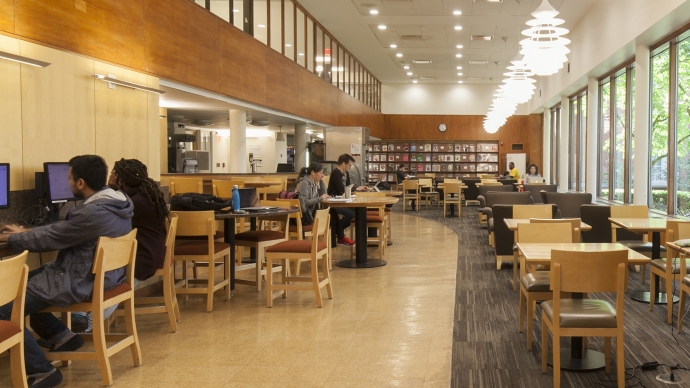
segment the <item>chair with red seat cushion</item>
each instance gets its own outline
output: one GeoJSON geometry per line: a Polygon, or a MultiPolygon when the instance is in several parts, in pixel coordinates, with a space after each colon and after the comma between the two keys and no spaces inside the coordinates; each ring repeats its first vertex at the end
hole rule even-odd
{"type": "Polygon", "coordinates": [[[267,302],[267,307],[273,307],[273,299],[279,296],[287,298],[287,290],[314,290],[318,307],[323,307],[321,288],[326,287],[328,298],[333,299],[329,268],[330,249],[327,240],[330,236],[330,217],[328,209],[317,210],[314,219],[314,235],[312,240],[296,240],[279,242],[267,248],[265,253],[267,269],[273,267],[275,262],[281,262],[282,274],[282,280],[280,284],[274,284],[272,275],[267,276],[266,288],[267,302]],[[290,260],[299,260],[308,258],[310,262],[310,276],[290,276],[288,269],[290,260]],[[318,267],[320,263],[322,270],[322,277],[319,277],[318,267]],[[306,282],[312,284],[293,284],[306,282]],[[281,291],[276,293],[275,289],[281,291]]]}
{"type": "MultiPolygon", "coordinates": [[[[366,243],[374,243],[378,245],[379,258],[382,259],[386,249],[387,244],[386,221],[387,218],[384,210],[386,205],[379,206],[376,211],[367,210],[367,228],[375,228],[377,231],[377,237],[368,237],[366,243]]],[[[354,239],[355,231],[356,219],[351,220],[350,233],[350,239],[354,239]]],[[[355,259],[355,248],[351,249],[351,259],[355,259]]]]}
{"type": "Polygon", "coordinates": [[[24,360],[24,335],[23,331],[25,315],[24,310],[27,282],[29,269],[26,263],[28,250],[12,258],[0,261],[0,306],[13,301],[11,320],[7,321],[0,320],[0,353],[10,350],[10,369],[14,388],[26,387],[27,381],[24,360]]]}

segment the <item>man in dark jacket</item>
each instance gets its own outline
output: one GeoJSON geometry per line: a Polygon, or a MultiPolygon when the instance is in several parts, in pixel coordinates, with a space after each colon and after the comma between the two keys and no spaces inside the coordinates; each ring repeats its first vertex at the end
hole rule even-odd
{"type": "MultiPolygon", "coordinates": [[[[130,232],[133,213],[133,203],[124,194],[105,187],[108,168],[101,156],[84,155],[72,158],[69,162],[70,170],[67,178],[75,197],[85,200],[83,204],[70,210],[65,220],[45,226],[29,229],[7,224],[0,230],[6,233],[0,235],[0,241],[7,241],[15,251],[27,250],[35,252],[59,250],[56,260],[30,272],[25,303],[25,314],[31,316],[30,323],[35,332],[52,345],[51,351],[73,351],[84,345],[84,339],[69,330],[61,321],[51,314],[39,312],[51,306],[65,307],[85,301],[92,294],[95,276],[91,273],[98,237],[120,237],[130,232]]],[[[55,387],[62,383],[62,375],[46,359],[32,335],[25,328],[25,361],[29,387],[55,387]]],[[[124,268],[105,273],[105,288],[110,289],[124,282],[124,268]]],[[[10,320],[12,303],[0,307],[0,320],[10,320]]]]}

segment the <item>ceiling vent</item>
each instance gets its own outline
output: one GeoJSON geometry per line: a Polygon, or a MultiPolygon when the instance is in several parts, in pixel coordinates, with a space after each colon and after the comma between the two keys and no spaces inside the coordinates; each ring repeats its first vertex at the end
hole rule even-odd
{"type": "MultiPolygon", "coordinates": [[[[503,0],[473,0],[473,2],[480,2],[497,3],[503,3],[503,0]]],[[[517,1],[518,3],[520,2],[518,1],[517,1]]]]}
{"type": "Polygon", "coordinates": [[[423,39],[422,35],[401,35],[401,40],[412,41],[422,41],[423,39]]]}
{"type": "Polygon", "coordinates": [[[466,79],[471,80],[482,80],[485,78],[479,77],[469,77],[466,79]]]}
{"type": "Polygon", "coordinates": [[[469,63],[471,65],[487,65],[488,63],[488,61],[486,60],[470,60],[469,63]]]}
{"type": "Polygon", "coordinates": [[[471,38],[472,41],[492,41],[494,37],[492,36],[494,35],[472,35],[471,38]]]}
{"type": "Polygon", "coordinates": [[[413,59],[412,62],[412,63],[417,64],[432,64],[432,61],[427,59],[428,60],[417,60],[413,59]]]}
{"type": "Polygon", "coordinates": [[[433,77],[428,77],[420,76],[419,79],[424,80],[434,80],[437,78],[433,77]]]}

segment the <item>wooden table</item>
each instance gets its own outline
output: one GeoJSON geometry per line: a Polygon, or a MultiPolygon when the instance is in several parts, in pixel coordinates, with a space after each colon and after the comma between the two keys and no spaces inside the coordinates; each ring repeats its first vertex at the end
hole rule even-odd
{"type": "MultiPolygon", "coordinates": [[[[666,219],[656,218],[609,218],[609,221],[613,224],[630,231],[641,234],[645,234],[651,232],[653,236],[652,247],[652,260],[661,258],[661,237],[660,239],[661,232],[666,232],[666,219]]],[[[632,294],[632,299],[637,301],[649,303],[651,298],[649,292],[643,292],[639,291],[632,294]]],[[[654,304],[667,304],[667,297],[666,293],[658,292],[654,299],[654,304]]],[[[656,290],[661,290],[660,285],[660,277],[655,277],[656,290]]],[[[674,304],[680,299],[674,296],[674,304]]]]}
{"type": "Polygon", "coordinates": [[[281,185],[284,183],[282,182],[275,182],[267,181],[255,180],[257,181],[251,180],[247,180],[243,181],[238,181],[236,182],[244,183],[244,186],[248,188],[263,188],[272,186],[281,185]]]}
{"type": "MultiPolygon", "coordinates": [[[[525,223],[530,223],[530,219],[504,219],[504,221],[508,229],[512,231],[517,231],[518,225],[518,224],[525,223]]],[[[581,221],[580,226],[580,231],[588,231],[592,229],[593,228],[589,225],[581,221]]],[[[565,223],[565,218],[564,221],[565,223]]]]}
{"type": "MultiPolygon", "coordinates": [[[[450,208],[450,217],[454,216],[454,205],[456,204],[450,203],[449,202],[450,208]]],[[[468,188],[469,187],[463,184],[460,187],[460,196],[462,200],[462,190],[464,190],[468,188]]],[[[444,183],[441,183],[437,184],[437,190],[443,190],[444,186],[444,183]]],[[[461,207],[461,203],[457,206],[461,207]]],[[[444,195],[446,194],[444,191],[444,195]]],[[[460,213],[459,216],[461,215],[460,213]]]]}
{"type": "MultiPolygon", "coordinates": [[[[535,265],[540,264],[550,264],[551,260],[551,250],[558,250],[585,251],[592,252],[618,250],[628,250],[628,264],[648,264],[651,260],[647,257],[624,246],[624,245],[617,243],[517,243],[522,262],[521,262],[523,269],[526,263],[535,265]]],[[[583,348],[582,337],[571,337],[571,349],[561,348],[561,369],[575,371],[584,371],[602,369],[605,365],[603,353],[588,349],[583,348]]]]}
{"type": "Polygon", "coordinates": [[[9,244],[10,243],[4,242],[0,242],[0,258],[8,256],[13,256],[17,254],[18,253],[14,253],[9,244]]]}
{"type": "Polygon", "coordinates": [[[356,257],[356,261],[348,260],[343,260],[336,263],[337,266],[345,268],[371,268],[386,265],[386,261],[379,259],[368,259],[367,254],[367,213],[366,211],[367,207],[381,207],[390,204],[398,203],[399,199],[394,197],[358,196],[348,202],[331,200],[326,199],[322,203],[334,208],[342,207],[355,208],[356,243],[355,247],[356,257]]]}
{"type": "MultiPolygon", "coordinates": [[[[235,239],[235,220],[239,218],[250,218],[250,230],[256,230],[256,220],[262,218],[290,214],[300,211],[296,208],[286,208],[267,211],[253,212],[241,213],[243,214],[228,212],[230,213],[215,213],[215,220],[224,220],[224,241],[231,245],[230,254],[230,261],[231,265],[230,272],[230,282],[231,290],[234,290],[235,286],[235,250],[236,246],[235,239]]],[[[250,249],[250,254],[256,261],[256,254],[255,249],[250,249]]]]}

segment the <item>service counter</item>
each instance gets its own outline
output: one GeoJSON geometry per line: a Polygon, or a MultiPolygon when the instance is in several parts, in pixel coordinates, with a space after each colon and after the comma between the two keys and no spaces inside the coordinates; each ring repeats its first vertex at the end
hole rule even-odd
{"type": "Polygon", "coordinates": [[[212,180],[215,179],[232,181],[234,177],[235,180],[242,181],[252,179],[259,181],[263,179],[269,179],[282,178],[287,180],[287,191],[294,191],[296,185],[297,173],[258,173],[254,174],[250,173],[198,173],[194,174],[173,173],[161,174],[161,186],[169,186],[171,176],[172,177],[186,178],[201,177],[203,180],[204,193],[212,194],[212,180]]]}

